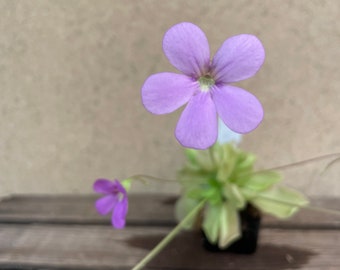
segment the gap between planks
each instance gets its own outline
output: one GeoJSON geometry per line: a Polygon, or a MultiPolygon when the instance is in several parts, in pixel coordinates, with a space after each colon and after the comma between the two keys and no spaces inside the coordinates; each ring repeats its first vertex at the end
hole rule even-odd
{"type": "MultiPolygon", "coordinates": [[[[17,223],[28,224],[33,223],[56,224],[110,225],[110,216],[103,217],[97,214],[93,205],[97,197],[89,195],[73,196],[17,196],[4,200],[0,202],[0,223],[9,223],[13,224],[17,223]]],[[[174,226],[175,224],[173,209],[176,197],[172,196],[150,195],[140,195],[136,194],[129,197],[129,211],[127,219],[128,226],[174,226]]],[[[296,228],[305,229],[340,229],[340,216],[318,212],[306,209],[303,209],[292,218],[285,220],[276,219],[264,214],[262,225],[269,228],[281,228],[292,229],[296,228]]],[[[335,198],[313,198],[311,201],[313,205],[336,209],[340,210],[340,200],[335,198]]]]}

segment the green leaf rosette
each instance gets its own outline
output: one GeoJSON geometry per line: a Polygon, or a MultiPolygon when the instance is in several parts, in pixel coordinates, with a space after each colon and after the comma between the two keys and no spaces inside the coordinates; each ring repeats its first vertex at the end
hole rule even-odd
{"type": "Polygon", "coordinates": [[[181,197],[177,202],[175,210],[176,218],[180,221],[203,200],[206,202],[201,211],[189,222],[185,226],[186,229],[202,228],[210,243],[216,244],[221,248],[225,248],[236,240],[241,237],[241,232],[239,216],[239,211],[243,210],[249,203],[261,211],[279,218],[287,218],[291,216],[299,210],[299,208],[308,204],[308,200],[300,193],[293,189],[276,185],[281,182],[281,174],[270,170],[254,171],[254,164],[256,159],[255,155],[248,153],[242,151],[232,144],[216,144],[208,150],[201,151],[190,149],[186,149],[187,162],[185,166],[179,171],[178,178],[182,186],[183,192],[181,197]]]}

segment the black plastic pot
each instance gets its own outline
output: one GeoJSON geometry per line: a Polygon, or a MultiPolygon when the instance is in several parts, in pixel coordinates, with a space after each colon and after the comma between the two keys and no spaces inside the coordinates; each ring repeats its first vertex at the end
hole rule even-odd
{"type": "Polygon", "coordinates": [[[241,238],[236,241],[226,248],[221,250],[216,244],[211,244],[205,236],[203,233],[204,238],[203,243],[206,249],[212,252],[229,252],[241,254],[251,254],[256,251],[261,219],[261,214],[258,209],[249,204],[248,204],[245,209],[239,212],[240,216],[242,232],[241,238]]]}

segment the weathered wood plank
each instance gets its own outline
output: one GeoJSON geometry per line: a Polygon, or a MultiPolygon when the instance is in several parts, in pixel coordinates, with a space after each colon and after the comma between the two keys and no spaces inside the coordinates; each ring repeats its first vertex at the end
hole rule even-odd
{"type": "MultiPolygon", "coordinates": [[[[65,195],[63,196],[16,196],[4,200],[0,202],[0,223],[8,222],[15,223],[31,223],[33,222],[50,223],[90,224],[109,224],[109,218],[100,216],[95,210],[94,203],[97,197],[90,195],[65,195]]],[[[129,207],[128,222],[133,225],[141,225],[145,224],[149,225],[174,224],[173,211],[173,205],[175,201],[174,197],[155,195],[150,196],[137,194],[130,197],[129,202],[129,207]]]]}
{"type": "MultiPolygon", "coordinates": [[[[109,224],[109,217],[102,217],[95,212],[93,205],[96,198],[95,196],[73,196],[20,196],[11,198],[0,202],[0,223],[50,223],[73,224],[109,224]]],[[[156,195],[133,195],[130,199],[128,222],[129,226],[138,225],[146,225],[151,226],[160,225],[173,226],[175,223],[173,212],[173,205],[176,197],[156,195]]],[[[263,222],[263,227],[280,228],[309,228],[340,229],[340,215],[326,214],[305,209],[301,211],[292,218],[287,220],[279,220],[265,215],[263,222]]],[[[316,198],[311,200],[313,205],[336,209],[340,210],[340,199],[332,198],[316,198]]]]}
{"type": "MultiPolygon", "coordinates": [[[[160,228],[134,227],[119,231],[105,226],[91,225],[87,226],[73,225],[74,226],[40,224],[36,225],[18,225],[9,224],[0,226],[0,268],[33,269],[49,268],[66,269],[129,269],[134,265],[154,247],[167,232],[169,228],[160,228]]],[[[209,253],[202,248],[200,234],[187,232],[178,237],[160,254],[150,263],[147,269],[174,269],[189,270],[249,269],[259,270],[268,269],[274,270],[293,269],[340,269],[340,230],[296,230],[262,229],[257,253],[253,255],[242,255],[223,253],[209,253]]]]}

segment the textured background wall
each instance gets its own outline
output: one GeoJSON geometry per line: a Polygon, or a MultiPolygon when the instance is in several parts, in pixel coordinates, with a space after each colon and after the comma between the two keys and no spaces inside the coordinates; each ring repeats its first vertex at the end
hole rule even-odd
{"type": "MultiPolygon", "coordinates": [[[[0,183],[0,194],[17,193],[90,193],[92,183],[97,177],[122,178],[140,172],[173,179],[176,171],[183,162],[182,150],[172,134],[180,112],[164,116],[154,116],[145,111],[140,102],[140,87],[149,74],[164,71],[174,71],[163,54],[161,44],[164,32],[172,25],[182,21],[190,21],[199,25],[206,32],[213,53],[228,36],[243,33],[253,33],[263,41],[267,55],[266,62],[260,72],[253,78],[238,84],[256,94],[263,104],[265,111],[265,119],[258,129],[244,137],[242,148],[259,154],[259,167],[268,167],[292,162],[326,153],[340,151],[340,75],[340,1],[287,1],[258,0],[252,1],[89,1],[0,1],[0,183]]],[[[336,181],[336,174],[321,181],[315,173],[321,168],[319,163],[296,171],[288,177],[287,182],[312,194],[340,194],[340,181],[336,181]]],[[[166,192],[176,191],[176,184],[159,184],[136,188],[150,191],[161,188],[166,192]]]]}

